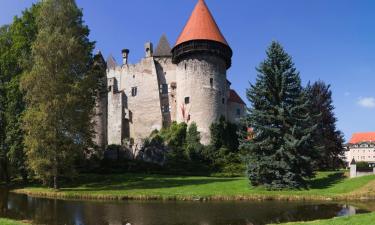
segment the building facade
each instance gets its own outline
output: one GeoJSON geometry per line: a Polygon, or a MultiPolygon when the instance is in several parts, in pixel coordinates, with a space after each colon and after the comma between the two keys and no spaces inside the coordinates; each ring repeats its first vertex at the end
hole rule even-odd
{"type": "Polygon", "coordinates": [[[353,158],[355,162],[362,162],[375,163],[375,132],[368,132],[366,133],[355,133],[347,145],[347,150],[345,154],[346,161],[349,165],[353,160],[353,158]]]}
{"type": "Polygon", "coordinates": [[[134,151],[140,148],[144,139],[150,135],[152,131],[169,126],[173,121],[189,123],[195,122],[201,134],[203,144],[209,143],[210,139],[209,127],[222,116],[231,122],[237,122],[245,113],[246,108],[245,104],[235,91],[231,89],[231,84],[227,79],[227,71],[231,65],[232,50],[222,34],[204,0],[199,0],[185,27],[172,48],[164,34],[155,49],[152,43],[146,43],[144,47],[144,57],[137,64],[129,64],[129,49],[122,50],[123,61],[118,65],[111,55],[106,62],[107,86],[107,101],[101,100],[100,111],[106,111],[96,121],[106,126],[106,140],[99,143],[120,145],[127,141],[134,151]]]}

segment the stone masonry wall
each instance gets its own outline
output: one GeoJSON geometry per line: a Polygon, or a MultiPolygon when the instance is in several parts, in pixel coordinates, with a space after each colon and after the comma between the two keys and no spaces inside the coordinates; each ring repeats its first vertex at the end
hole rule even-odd
{"type": "Polygon", "coordinates": [[[105,92],[101,95],[98,95],[97,99],[96,100],[96,104],[94,110],[95,115],[93,119],[93,120],[95,124],[95,130],[94,143],[103,151],[104,151],[107,144],[107,121],[108,115],[107,111],[108,103],[108,99],[107,92],[105,92]]]}
{"type": "Polygon", "coordinates": [[[238,123],[240,120],[245,114],[245,105],[237,103],[238,102],[229,102],[228,100],[227,111],[227,118],[229,122],[234,123],[238,123]],[[239,110],[240,114],[240,115],[237,114],[237,110],[239,110]]]}
{"type": "Polygon", "coordinates": [[[155,62],[157,70],[159,85],[161,89],[163,84],[165,84],[168,86],[168,93],[165,94],[161,93],[161,107],[169,107],[169,112],[162,112],[163,116],[163,124],[168,127],[172,121],[176,121],[176,100],[177,96],[176,89],[176,65],[172,63],[171,57],[158,57],[160,58],[155,58],[155,62]]]}
{"type": "Polygon", "coordinates": [[[122,121],[123,117],[123,93],[121,92],[109,92],[108,97],[108,145],[120,145],[122,144],[123,134],[122,135],[123,127],[122,121]]]}
{"type": "Polygon", "coordinates": [[[226,69],[224,60],[218,57],[201,55],[202,56],[191,57],[191,59],[181,61],[178,65],[176,76],[177,84],[177,122],[186,122],[190,123],[194,121],[197,125],[202,137],[202,144],[208,144],[210,139],[210,125],[222,116],[226,117],[227,97],[228,92],[227,88],[226,69]],[[185,105],[185,98],[189,97],[189,103],[185,105]]]}
{"type": "Polygon", "coordinates": [[[142,59],[140,63],[133,65],[122,65],[121,75],[120,90],[124,92],[127,100],[126,110],[129,114],[125,116],[129,122],[129,130],[130,138],[134,139],[134,147],[140,147],[144,139],[150,135],[152,131],[156,129],[160,130],[162,127],[162,119],[160,99],[158,78],[156,68],[153,57],[147,57],[142,59]],[[132,88],[136,88],[136,95],[132,97],[132,88]]]}

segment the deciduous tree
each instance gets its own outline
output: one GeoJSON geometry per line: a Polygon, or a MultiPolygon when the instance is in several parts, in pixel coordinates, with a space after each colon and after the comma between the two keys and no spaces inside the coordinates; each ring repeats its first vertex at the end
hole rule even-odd
{"type": "Polygon", "coordinates": [[[74,161],[76,156],[84,151],[91,144],[92,132],[92,125],[91,120],[94,97],[92,92],[86,83],[92,58],[91,54],[94,44],[88,40],[89,28],[83,23],[81,10],[77,6],[74,0],[46,0],[41,3],[41,7],[37,19],[37,25],[39,29],[37,37],[32,47],[33,61],[32,70],[22,78],[22,88],[26,93],[27,108],[24,114],[23,123],[26,134],[25,141],[28,165],[44,183],[53,183],[54,189],[59,187],[58,179],[62,176],[71,176],[74,169],[74,161]]]}

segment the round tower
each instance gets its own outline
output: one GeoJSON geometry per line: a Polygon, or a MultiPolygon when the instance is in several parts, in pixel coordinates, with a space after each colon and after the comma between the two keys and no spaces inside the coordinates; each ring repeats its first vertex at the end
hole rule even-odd
{"type": "Polygon", "coordinates": [[[173,63],[177,64],[177,72],[176,76],[177,90],[177,122],[195,122],[197,125],[202,137],[202,143],[208,144],[210,140],[210,133],[209,129],[212,123],[216,121],[221,117],[226,117],[227,110],[228,84],[227,85],[226,71],[230,68],[231,64],[232,51],[216,23],[204,0],[199,0],[191,16],[172,50],[173,58],[173,63]]]}

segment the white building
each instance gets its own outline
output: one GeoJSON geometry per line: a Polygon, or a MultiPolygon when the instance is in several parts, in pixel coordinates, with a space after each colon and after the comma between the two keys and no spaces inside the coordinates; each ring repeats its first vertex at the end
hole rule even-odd
{"type": "Polygon", "coordinates": [[[345,154],[346,161],[349,166],[350,162],[354,159],[357,162],[362,162],[375,163],[375,132],[369,132],[365,133],[354,133],[352,137],[347,146],[347,150],[345,154]]]}

